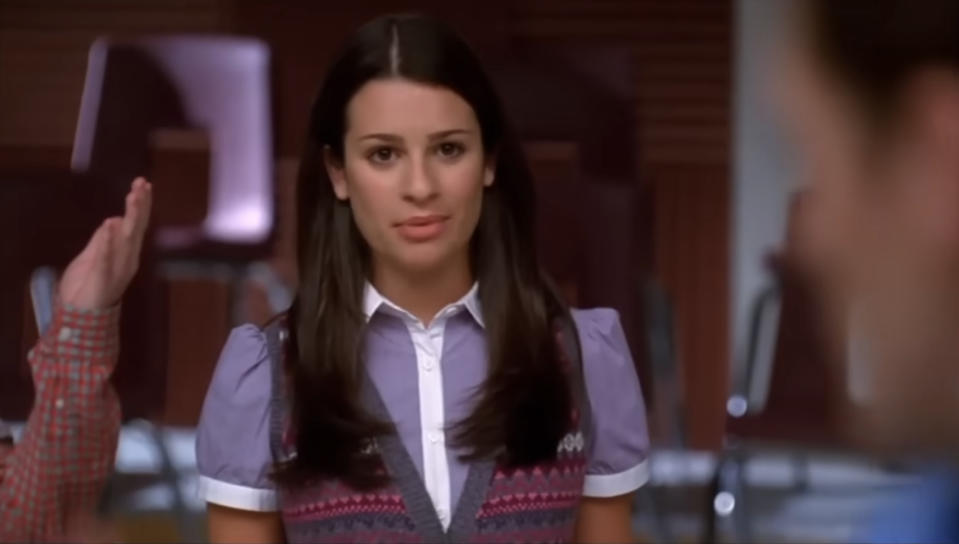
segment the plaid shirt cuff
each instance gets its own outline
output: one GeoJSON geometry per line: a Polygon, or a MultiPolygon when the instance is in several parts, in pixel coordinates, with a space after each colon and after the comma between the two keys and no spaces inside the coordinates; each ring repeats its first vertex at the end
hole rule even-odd
{"type": "Polygon", "coordinates": [[[80,309],[58,301],[50,327],[40,339],[35,349],[39,349],[42,353],[52,355],[58,360],[67,359],[75,361],[86,361],[95,366],[103,366],[105,370],[111,371],[116,362],[119,348],[119,325],[120,309],[119,305],[104,309],[80,309]]]}
{"type": "Polygon", "coordinates": [[[114,463],[120,419],[120,406],[109,379],[118,354],[119,307],[100,310],[82,310],[57,303],[50,326],[29,355],[37,395],[21,440],[10,455],[0,488],[0,542],[64,541],[65,521],[74,516],[92,515],[98,502],[101,489],[114,463]]]}

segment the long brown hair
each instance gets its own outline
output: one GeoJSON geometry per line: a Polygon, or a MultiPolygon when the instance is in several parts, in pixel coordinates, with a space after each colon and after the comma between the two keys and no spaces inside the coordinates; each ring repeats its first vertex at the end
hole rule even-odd
{"type": "Polygon", "coordinates": [[[479,122],[486,156],[496,157],[495,183],[485,189],[479,222],[470,243],[471,266],[478,283],[489,353],[489,375],[477,395],[474,412],[454,427],[454,443],[467,449],[466,459],[495,458],[510,465],[526,465],[554,457],[558,443],[568,428],[572,402],[566,377],[558,363],[558,346],[554,339],[554,324],[570,315],[539,267],[534,236],[535,212],[534,183],[519,144],[507,124],[499,98],[475,55],[456,33],[435,20],[419,15],[379,17],[358,29],[328,72],[313,108],[297,186],[299,285],[288,319],[292,335],[288,357],[293,396],[293,423],[297,456],[277,467],[276,479],[289,485],[320,477],[336,477],[358,488],[376,487],[385,481],[376,459],[361,452],[369,439],[393,431],[393,426],[370,415],[359,400],[364,369],[360,349],[366,324],[360,300],[370,271],[369,248],[356,228],[349,204],[336,199],[324,165],[324,148],[342,161],[348,102],[362,86],[373,79],[398,77],[451,89],[471,105],[479,122]]]}

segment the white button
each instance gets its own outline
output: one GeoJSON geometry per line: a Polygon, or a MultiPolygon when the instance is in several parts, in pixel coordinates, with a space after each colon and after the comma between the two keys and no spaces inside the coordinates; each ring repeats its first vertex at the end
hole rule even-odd
{"type": "Polygon", "coordinates": [[[68,327],[62,327],[59,332],[59,336],[58,337],[60,341],[65,341],[71,338],[73,331],[68,327]]]}
{"type": "Polygon", "coordinates": [[[442,433],[438,431],[433,431],[429,432],[428,437],[431,443],[439,443],[442,438],[442,433]]]}
{"type": "Polygon", "coordinates": [[[62,409],[64,405],[64,400],[61,398],[57,398],[59,399],[56,399],[54,404],[57,409],[62,409]]]}
{"type": "Polygon", "coordinates": [[[438,516],[443,523],[447,522],[448,514],[445,508],[438,508],[437,511],[438,516]]]}
{"type": "Polygon", "coordinates": [[[428,372],[432,370],[434,366],[434,365],[431,359],[428,358],[424,360],[423,366],[424,370],[428,372]]]}

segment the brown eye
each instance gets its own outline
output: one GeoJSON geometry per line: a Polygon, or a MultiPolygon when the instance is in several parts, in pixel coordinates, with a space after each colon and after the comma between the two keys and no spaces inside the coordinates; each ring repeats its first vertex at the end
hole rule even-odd
{"type": "Polygon", "coordinates": [[[392,148],[386,147],[381,147],[373,150],[368,156],[369,160],[375,163],[386,163],[390,162],[396,158],[396,152],[392,148]]]}
{"type": "Polygon", "coordinates": [[[446,142],[439,145],[437,151],[440,156],[447,159],[459,157],[464,152],[464,147],[460,144],[453,142],[446,142]]]}

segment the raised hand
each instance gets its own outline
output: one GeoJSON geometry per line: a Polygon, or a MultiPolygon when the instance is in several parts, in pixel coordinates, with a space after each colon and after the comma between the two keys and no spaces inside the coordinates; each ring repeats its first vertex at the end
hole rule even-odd
{"type": "Polygon", "coordinates": [[[143,178],[135,178],[126,197],[124,217],[110,217],[96,230],[85,248],[67,267],[60,282],[59,295],[62,303],[81,309],[89,310],[107,308],[117,304],[138,269],[140,252],[149,220],[152,201],[152,186],[143,178]]]}

